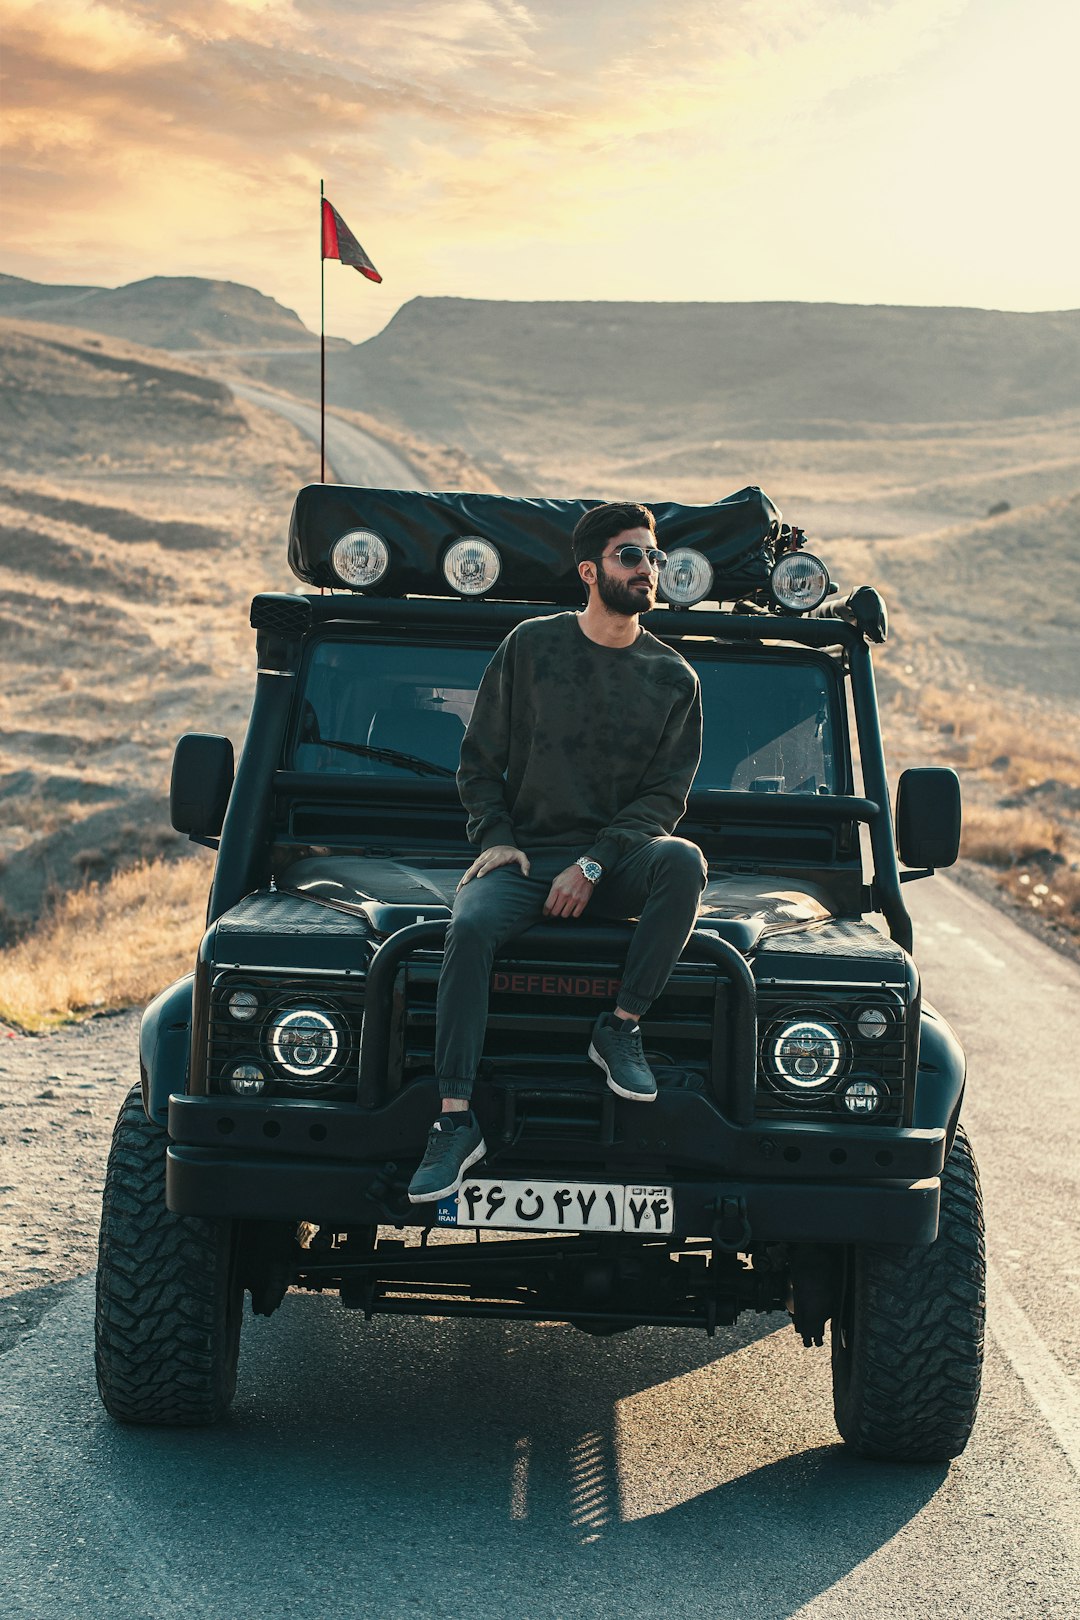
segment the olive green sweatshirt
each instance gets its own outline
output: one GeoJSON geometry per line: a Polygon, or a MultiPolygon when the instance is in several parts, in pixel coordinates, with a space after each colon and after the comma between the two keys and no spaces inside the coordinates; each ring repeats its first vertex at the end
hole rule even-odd
{"type": "Polygon", "coordinates": [[[592,642],[581,629],[577,612],[523,621],[500,645],[484,675],[462,746],[457,784],[468,818],[468,837],[483,849],[506,843],[526,850],[564,847],[590,857],[607,869],[651,838],[672,833],[683,814],[701,753],[701,702],[697,674],[681,656],[644,629],[629,648],[610,648],[592,642]]]}

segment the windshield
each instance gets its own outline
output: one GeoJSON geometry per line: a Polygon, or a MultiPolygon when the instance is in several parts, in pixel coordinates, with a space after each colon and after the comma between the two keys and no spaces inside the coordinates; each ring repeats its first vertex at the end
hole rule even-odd
{"type": "MultiPolygon", "coordinates": [[[[301,706],[288,761],[295,770],[378,777],[451,776],[457,767],[460,745],[491,650],[450,645],[405,646],[388,642],[324,640],[314,646],[305,665],[301,706]]],[[[703,753],[695,788],[784,793],[841,792],[834,739],[834,682],[822,661],[787,651],[769,656],[722,654],[694,659],[703,690],[703,753]]]]}

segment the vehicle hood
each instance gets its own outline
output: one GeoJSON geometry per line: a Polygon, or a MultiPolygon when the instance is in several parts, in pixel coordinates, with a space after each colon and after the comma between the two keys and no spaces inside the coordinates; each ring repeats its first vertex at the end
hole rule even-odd
{"type": "MultiPolygon", "coordinates": [[[[415,859],[374,856],[314,855],[295,862],[279,879],[279,889],[351,913],[364,915],[376,933],[385,935],[412,922],[439,920],[449,916],[455,891],[468,862],[427,856],[415,859]]],[[[802,929],[827,920],[836,913],[824,892],[815,885],[779,883],[775,877],[740,874],[712,877],[704,890],[698,928],[740,923],[740,937],[752,945],[760,936],[802,929]]]]}

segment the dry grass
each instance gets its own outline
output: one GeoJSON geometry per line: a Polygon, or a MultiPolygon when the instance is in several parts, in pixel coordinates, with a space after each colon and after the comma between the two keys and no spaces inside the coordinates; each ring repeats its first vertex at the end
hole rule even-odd
{"type": "Polygon", "coordinates": [[[953,766],[960,774],[964,806],[961,856],[986,868],[1002,894],[1073,948],[1080,944],[1080,751],[1068,715],[1026,702],[1018,693],[957,691],[939,685],[900,685],[888,723],[899,722],[901,763],[937,761],[953,766]]]}
{"type": "Polygon", "coordinates": [[[930,686],[922,689],[916,701],[917,718],[926,728],[935,729],[946,742],[956,764],[979,770],[995,770],[1007,784],[1021,790],[1053,779],[1071,787],[1080,787],[1080,755],[1071,736],[1055,737],[1048,725],[1037,726],[1008,712],[984,695],[972,695],[930,686]]]}
{"type": "Polygon", "coordinates": [[[1066,854],[1068,843],[1066,829],[1052,817],[1026,808],[1005,808],[969,801],[964,806],[961,854],[997,868],[1030,864],[1054,863],[1066,854]]]}
{"type": "Polygon", "coordinates": [[[66,895],[29,935],[0,953],[0,1019],[26,1030],[41,1030],[82,1014],[114,1010],[146,1002],[174,979],[192,968],[203,927],[210,873],[208,859],[198,854],[178,861],[145,863],[66,895]]]}

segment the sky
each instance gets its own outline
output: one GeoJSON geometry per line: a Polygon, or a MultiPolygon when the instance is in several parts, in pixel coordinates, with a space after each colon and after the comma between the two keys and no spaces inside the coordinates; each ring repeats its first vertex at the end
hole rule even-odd
{"type": "Polygon", "coordinates": [[[113,286],[151,275],[196,275],[253,284],[319,327],[319,181],[384,276],[381,287],[334,263],[326,266],[327,331],[358,340],[377,330],[414,295],[528,299],[824,300],[1037,310],[1080,307],[1075,64],[1080,60],[1080,4],[1068,0],[377,0],[0,0],[4,77],[0,271],[36,280],[113,286]]]}

